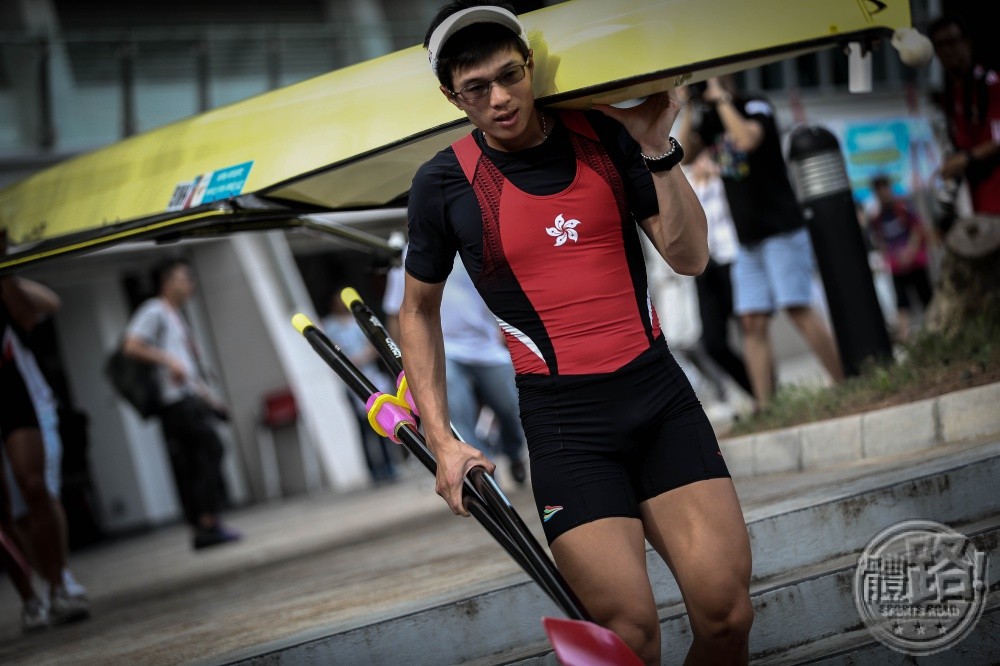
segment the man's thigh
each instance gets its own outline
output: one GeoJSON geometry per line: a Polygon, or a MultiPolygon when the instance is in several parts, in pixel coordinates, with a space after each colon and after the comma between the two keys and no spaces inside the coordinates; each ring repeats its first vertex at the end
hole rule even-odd
{"type": "Polygon", "coordinates": [[[550,546],[559,571],[588,611],[598,623],[604,624],[611,618],[629,615],[636,621],[656,622],[656,607],[646,568],[645,543],[642,524],[637,518],[611,517],[584,523],[560,535],[550,546]]]}
{"type": "Polygon", "coordinates": [[[639,505],[646,538],[671,568],[692,613],[697,613],[699,608],[726,607],[735,597],[745,597],[748,593],[751,570],[751,552],[745,521],[732,480],[728,478],[715,478],[692,483],[661,494],[639,505]]]}

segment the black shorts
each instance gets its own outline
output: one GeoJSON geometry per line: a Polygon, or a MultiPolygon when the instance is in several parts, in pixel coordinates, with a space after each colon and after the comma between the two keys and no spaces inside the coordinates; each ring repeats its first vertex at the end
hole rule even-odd
{"type": "Polygon", "coordinates": [[[39,428],[34,406],[27,388],[17,368],[13,359],[0,359],[0,416],[0,442],[5,441],[8,436],[18,429],[27,428],[39,428]]]}
{"type": "Polygon", "coordinates": [[[521,417],[529,449],[532,488],[548,544],[569,529],[605,517],[639,517],[639,504],[660,494],[695,481],[730,476],[713,428],[686,377],[661,337],[650,348],[621,369],[608,374],[561,376],[520,375],[518,379],[521,417]]]}

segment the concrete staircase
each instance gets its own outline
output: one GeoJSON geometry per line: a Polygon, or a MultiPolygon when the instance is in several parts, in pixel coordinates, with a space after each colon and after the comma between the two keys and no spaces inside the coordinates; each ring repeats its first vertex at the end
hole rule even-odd
{"type": "MultiPolygon", "coordinates": [[[[955,663],[978,664],[1000,663],[1000,491],[1000,442],[989,442],[913,459],[887,460],[849,474],[821,474],[808,485],[799,477],[762,480],[744,507],[754,556],[752,595],[757,614],[751,636],[751,661],[760,664],[891,664],[916,662],[879,644],[864,627],[854,603],[853,582],[859,552],[879,531],[906,519],[923,519],[941,522],[968,536],[987,557],[987,607],[973,632],[953,649],[919,660],[921,664],[955,663]]],[[[490,664],[557,665],[538,618],[561,613],[525,575],[492,589],[355,626],[337,628],[259,648],[225,662],[235,664],[490,664]]],[[[690,630],[675,582],[655,552],[649,551],[649,568],[660,610],[664,664],[681,664],[690,640],[690,630]]]]}

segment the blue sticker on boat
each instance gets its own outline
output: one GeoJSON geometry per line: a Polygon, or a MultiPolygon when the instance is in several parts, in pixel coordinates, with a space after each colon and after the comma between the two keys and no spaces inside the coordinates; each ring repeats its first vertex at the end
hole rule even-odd
{"type": "Polygon", "coordinates": [[[254,161],[249,161],[240,164],[219,169],[209,173],[200,175],[189,181],[177,184],[167,208],[168,211],[181,210],[212,202],[231,198],[241,194],[245,185],[254,161]]]}

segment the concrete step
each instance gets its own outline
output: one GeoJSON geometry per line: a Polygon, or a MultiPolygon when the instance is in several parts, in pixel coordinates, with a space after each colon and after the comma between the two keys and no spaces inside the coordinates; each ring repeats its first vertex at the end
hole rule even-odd
{"type": "MultiPolygon", "coordinates": [[[[957,527],[964,524],[982,531],[995,561],[1000,495],[993,490],[1000,471],[1000,442],[959,451],[953,455],[917,462],[788,497],[772,496],[766,503],[745,508],[754,556],[753,594],[758,613],[751,639],[751,651],[760,659],[768,658],[862,626],[853,605],[852,578],[858,552],[879,531],[900,521],[915,518],[933,520],[957,527]]],[[[561,614],[532,581],[522,575],[490,590],[440,601],[435,605],[356,626],[342,627],[261,647],[222,662],[245,664],[357,663],[380,664],[398,663],[402,657],[409,664],[556,664],[543,634],[539,617],[561,614]]],[[[661,612],[666,664],[680,663],[691,637],[676,585],[658,556],[650,552],[650,573],[661,612]]]]}
{"type": "MultiPolygon", "coordinates": [[[[863,625],[855,606],[853,584],[858,559],[857,554],[849,554],[818,565],[806,567],[753,583],[751,593],[756,615],[751,635],[751,662],[755,664],[805,664],[834,655],[843,655],[845,664],[874,663],[874,659],[896,653],[876,641],[863,625]],[[850,661],[857,655],[871,655],[872,662],[850,661]]],[[[682,604],[676,604],[659,609],[663,647],[662,664],[682,664],[691,639],[690,628],[682,604]]],[[[546,642],[539,642],[529,646],[523,646],[489,658],[467,662],[474,665],[501,664],[524,666],[559,666],[546,642]]],[[[1000,556],[1000,514],[974,524],[958,525],[954,528],[964,534],[993,562],[1000,556]]],[[[985,612],[973,633],[961,642],[971,653],[1000,655],[1000,643],[991,629],[1000,618],[1000,613],[985,612]]],[[[994,590],[987,600],[987,606],[1000,604],[1000,567],[987,571],[987,589],[994,590]]],[[[994,660],[965,662],[975,664],[997,664],[994,660]]]]}
{"type": "Polygon", "coordinates": [[[801,665],[832,666],[900,666],[918,663],[922,666],[950,666],[958,664],[967,666],[994,665],[1000,663],[1000,604],[995,604],[985,609],[974,629],[961,641],[945,651],[917,659],[891,649],[874,639],[866,629],[855,630],[810,643],[788,651],[782,654],[755,660],[757,664],[769,666],[797,666],[801,665]]]}

